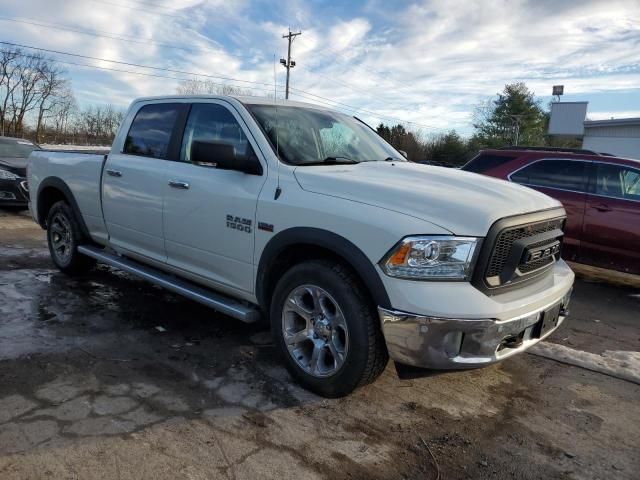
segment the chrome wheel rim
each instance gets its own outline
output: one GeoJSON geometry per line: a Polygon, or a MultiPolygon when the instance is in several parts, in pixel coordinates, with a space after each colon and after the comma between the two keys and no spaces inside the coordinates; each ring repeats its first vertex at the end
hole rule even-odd
{"type": "Polygon", "coordinates": [[[72,244],[72,231],[71,226],[67,218],[61,213],[54,214],[54,216],[49,227],[52,249],[57,258],[60,263],[67,263],[71,256],[72,244]]]}
{"type": "Polygon", "coordinates": [[[303,285],[294,289],[286,298],[282,314],[282,333],[286,347],[292,359],[306,373],[318,378],[328,377],[337,373],[344,363],[348,352],[349,342],[349,334],[344,315],[338,304],[328,292],[316,285],[303,285]]]}

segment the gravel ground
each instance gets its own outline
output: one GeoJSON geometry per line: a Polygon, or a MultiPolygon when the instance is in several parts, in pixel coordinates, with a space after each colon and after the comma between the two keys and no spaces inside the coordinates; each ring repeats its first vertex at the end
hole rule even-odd
{"type": "MultiPolygon", "coordinates": [[[[0,479],[108,479],[315,478],[508,479],[636,479],[640,470],[640,385],[525,353],[486,369],[452,373],[431,372],[409,380],[399,380],[392,363],[377,382],[341,400],[324,400],[294,385],[279,361],[264,326],[246,325],[104,266],[81,278],[70,278],[52,269],[42,232],[24,212],[0,211],[0,479]]],[[[579,280],[576,284],[571,317],[548,341],[597,354],[607,351],[640,351],[640,290],[579,280]]]]}

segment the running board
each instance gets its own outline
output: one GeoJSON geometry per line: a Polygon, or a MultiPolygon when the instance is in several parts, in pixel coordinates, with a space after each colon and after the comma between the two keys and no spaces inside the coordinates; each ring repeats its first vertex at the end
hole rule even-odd
{"type": "Polygon", "coordinates": [[[194,284],[190,282],[137,262],[128,258],[113,254],[92,246],[78,246],[78,252],[104,263],[139,277],[152,283],[205,305],[215,310],[247,323],[254,323],[260,319],[260,311],[256,308],[194,284]]]}

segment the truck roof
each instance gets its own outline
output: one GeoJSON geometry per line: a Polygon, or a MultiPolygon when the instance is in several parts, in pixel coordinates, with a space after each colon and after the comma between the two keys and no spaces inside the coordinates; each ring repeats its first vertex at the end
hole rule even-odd
{"type": "Polygon", "coordinates": [[[187,100],[210,99],[227,100],[236,101],[245,104],[274,105],[281,106],[290,106],[310,108],[321,110],[335,111],[335,110],[322,105],[313,104],[309,103],[280,99],[276,101],[270,98],[255,96],[218,95],[207,94],[187,95],[179,95],[168,95],[143,97],[135,99],[133,103],[150,101],[175,100],[187,100]]]}

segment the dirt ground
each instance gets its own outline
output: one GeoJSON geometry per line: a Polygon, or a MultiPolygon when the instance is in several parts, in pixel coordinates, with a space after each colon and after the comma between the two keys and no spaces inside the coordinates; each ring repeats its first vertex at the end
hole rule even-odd
{"type": "MultiPolygon", "coordinates": [[[[265,328],[241,323],[104,266],[81,278],[70,278],[53,269],[44,240],[44,232],[24,213],[0,211],[0,479],[249,479],[260,478],[403,479],[637,479],[640,475],[640,385],[525,353],[486,369],[453,373],[437,373],[408,380],[399,379],[392,363],[377,382],[341,400],[324,400],[294,385],[279,361],[265,328]]],[[[640,290],[579,280],[575,285],[571,317],[548,341],[599,354],[606,350],[640,352],[640,290]]]]}

